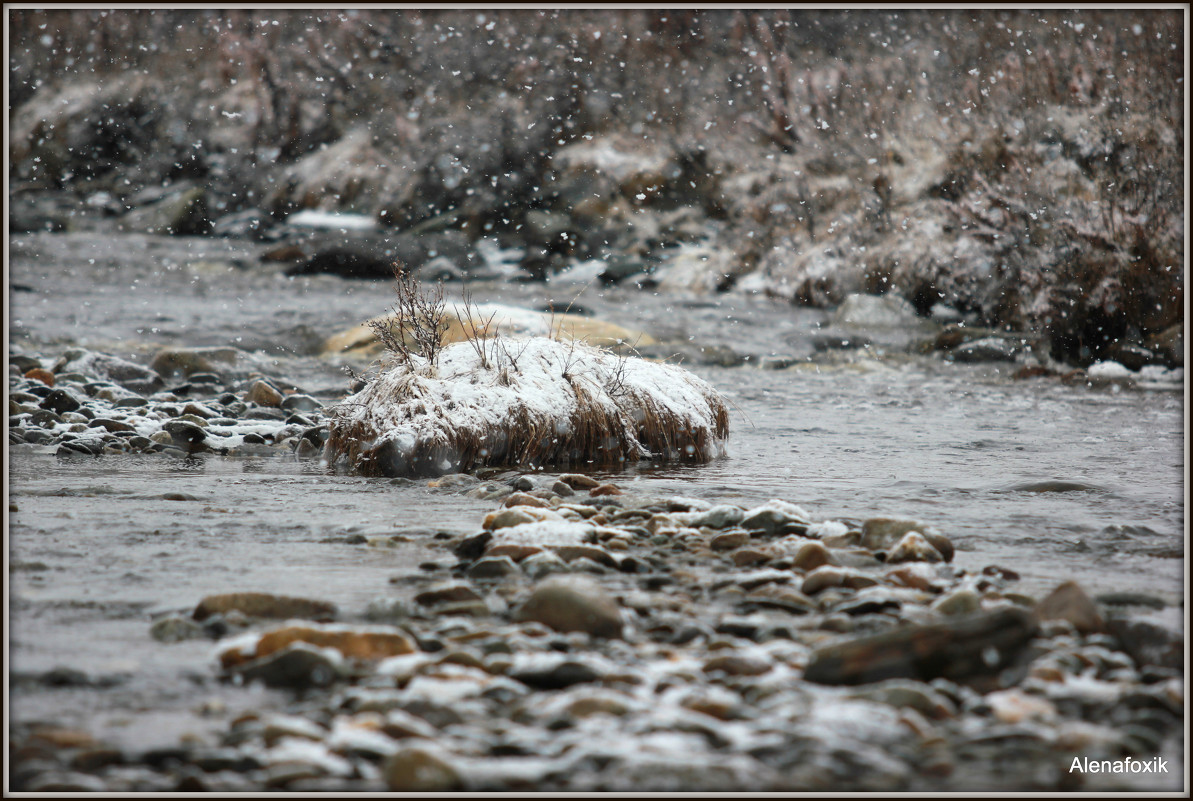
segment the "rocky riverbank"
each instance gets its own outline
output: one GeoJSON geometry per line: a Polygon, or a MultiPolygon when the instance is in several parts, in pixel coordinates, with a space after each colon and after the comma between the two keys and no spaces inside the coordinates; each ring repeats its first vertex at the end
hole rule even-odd
{"type": "MultiPolygon", "coordinates": [[[[1128,613],[1149,599],[1111,596],[1094,601],[1069,582],[1041,600],[1015,593],[1016,574],[993,565],[958,565],[947,537],[916,521],[894,519],[820,520],[799,507],[779,500],[751,509],[672,498],[638,497],[614,484],[565,474],[444,478],[432,485],[500,503],[469,536],[450,538],[423,532],[423,544],[442,553],[365,609],[343,609],[312,599],[245,593],[204,598],[195,608],[155,619],[146,631],[165,649],[186,638],[214,639],[221,680],[247,685],[257,681],[293,694],[285,711],[238,714],[217,742],[167,744],[139,754],[106,747],[83,732],[31,725],[14,730],[14,790],[191,791],[292,790],[498,791],[1069,790],[1171,789],[1180,787],[1184,644],[1128,613]],[[1155,776],[1072,773],[1072,759],[1168,761],[1170,774],[1155,776]]],[[[342,548],[369,548],[364,537],[344,537],[342,548]]]]}
{"type": "MultiPolygon", "coordinates": [[[[436,527],[346,530],[324,544],[355,564],[394,547],[429,554],[417,570],[402,572],[370,603],[336,605],[310,591],[209,593],[144,620],[145,647],[163,652],[210,641],[210,661],[197,657],[190,669],[198,686],[218,682],[241,703],[229,714],[213,701],[203,714],[218,722],[217,734],[128,749],[47,717],[19,719],[12,731],[12,789],[32,791],[446,791],[1124,790],[1179,789],[1183,780],[1184,642],[1148,617],[1166,602],[1141,592],[1088,594],[1060,574],[1051,593],[1017,593],[1018,575],[1010,569],[974,560],[935,525],[869,510],[827,519],[782,497],[752,506],[643,492],[616,478],[490,470],[426,481],[392,481],[492,506],[462,533],[436,527]],[[1127,764],[1126,773],[1078,773],[1070,769],[1075,758],[1127,764]],[[1164,759],[1168,773],[1130,771],[1164,759]],[[270,688],[270,702],[253,701],[260,686],[270,688]]],[[[10,456],[53,450],[67,463],[92,458],[190,460],[278,455],[318,464],[325,403],[232,348],[158,352],[148,366],[78,348],[51,359],[10,353],[10,456]]],[[[129,678],[59,669],[13,673],[13,690],[102,691],[129,678]]]]}
{"type": "Polygon", "coordinates": [[[1005,10],[983,13],[771,11],[351,12],[316,19],[306,12],[20,12],[14,18],[12,230],[171,234],[269,241],[266,260],[292,273],[388,278],[395,260],[424,279],[575,282],[697,292],[759,294],[824,309],[860,292],[901,297],[925,318],[937,307],[991,333],[986,350],[1006,354],[1005,335],[1033,340],[1048,357],[1078,368],[1109,358],[1131,366],[1181,367],[1184,308],[1180,12],[1005,10]],[[146,29],[173,45],[121,53],[117,44],[146,29]],[[487,251],[517,252],[510,269],[494,270],[487,251]]]}

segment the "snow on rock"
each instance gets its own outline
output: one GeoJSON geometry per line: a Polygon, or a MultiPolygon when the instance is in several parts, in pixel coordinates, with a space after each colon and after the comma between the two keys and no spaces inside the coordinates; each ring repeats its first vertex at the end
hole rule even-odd
{"type": "Polygon", "coordinates": [[[600,350],[578,340],[564,341],[543,337],[515,338],[498,337],[446,344],[434,365],[416,357],[416,364],[393,363],[365,388],[332,410],[326,452],[330,464],[342,461],[361,474],[394,476],[439,475],[492,465],[534,467],[571,464],[609,467],[645,459],[706,462],[723,453],[728,433],[728,412],[719,394],[708,384],[682,368],[600,350]]]}
{"type": "MultiPolygon", "coordinates": [[[[644,333],[624,328],[615,324],[576,314],[562,313],[550,314],[529,309],[493,303],[477,303],[467,310],[461,305],[448,302],[444,311],[445,330],[443,334],[443,342],[461,342],[472,336],[473,332],[486,332],[490,336],[547,336],[580,340],[597,347],[629,346],[634,347],[655,344],[655,339],[644,333]]],[[[334,335],[324,342],[322,352],[326,355],[358,355],[368,357],[376,356],[383,348],[369,323],[388,320],[393,316],[387,314],[361,325],[334,335]]]]}

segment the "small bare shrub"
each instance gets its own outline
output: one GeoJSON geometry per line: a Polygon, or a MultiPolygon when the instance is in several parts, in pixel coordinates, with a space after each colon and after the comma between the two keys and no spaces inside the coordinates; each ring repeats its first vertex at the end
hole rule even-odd
{"type": "Polygon", "coordinates": [[[390,317],[368,322],[370,327],[387,350],[412,369],[416,366],[413,357],[417,355],[432,365],[436,365],[443,343],[442,336],[447,327],[444,316],[443,286],[437,282],[435,289],[429,292],[423,292],[414,276],[402,270],[400,264],[394,264],[396,303],[390,308],[390,317]]]}

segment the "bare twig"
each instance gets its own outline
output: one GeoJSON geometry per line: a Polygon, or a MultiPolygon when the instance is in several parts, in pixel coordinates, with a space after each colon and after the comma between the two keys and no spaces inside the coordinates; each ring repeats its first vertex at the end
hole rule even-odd
{"type": "Polygon", "coordinates": [[[429,293],[421,291],[416,278],[411,274],[404,272],[399,264],[395,263],[394,267],[396,302],[391,308],[389,317],[367,323],[385,347],[408,366],[414,367],[413,355],[421,356],[433,365],[437,364],[438,356],[443,344],[442,337],[445,330],[443,288],[441,283],[437,283],[436,288],[429,293]]]}
{"type": "MultiPolygon", "coordinates": [[[[482,319],[472,300],[471,291],[465,286],[462,291],[463,315],[460,319],[461,324],[466,340],[478,355],[482,368],[487,369],[491,366],[490,361],[490,355],[486,349],[486,339],[490,337],[492,323],[496,316],[495,310],[487,319],[483,319],[482,325],[478,328],[476,321],[482,319]]],[[[492,331],[493,338],[496,339],[496,332],[492,331]]],[[[497,350],[494,345],[494,357],[497,350]]]]}

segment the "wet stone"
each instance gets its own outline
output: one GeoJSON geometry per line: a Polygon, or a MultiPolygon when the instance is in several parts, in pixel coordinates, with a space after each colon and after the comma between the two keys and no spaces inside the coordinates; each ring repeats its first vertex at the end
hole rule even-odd
{"type": "Polygon", "coordinates": [[[731,550],[745,545],[750,540],[750,534],[746,531],[740,529],[716,534],[709,542],[709,546],[715,551],[731,550]]]}
{"type": "Polygon", "coordinates": [[[1111,619],[1108,623],[1109,628],[1124,649],[1138,665],[1144,668],[1155,667],[1180,670],[1184,668],[1185,660],[1185,642],[1180,633],[1143,620],[1111,619]]]}
{"type": "Polygon", "coordinates": [[[273,618],[278,619],[301,618],[321,621],[334,619],[338,613],[335,605],[324,601],[276,595],[265,593],[246,592],[214,595],[208,596],[201,600],[193,612],[193,619],[201,621],[214,614],[225,614],[232,610],[236,610],[250,617],[273,618]]]}
{"type": "Polygon", "coordinates": [[[559,476],[559,481],[563,482],[574,490],[585,489],[591,489],[599,486],[600,482],[588,476],[581,474],[563,474],[559,476]]]}
{"type": "Polygon", "coordinates": [[[483,602],[482,596],[466,583],[460,582],[449,582],[436,585],[422,592],[415,596],[415,602],[425,606],[432,606],[441,604],[467,602],[483,602]]]}
{"type": "Polygon", "coordinates": [[[271,420],[284,422],[287,416],[285,412],[278,408],[266,407],[249,409],[242,414],[242,418],[248,420],[271,420]]]}
{"type": "Polygon", "coordinates": [[[480,559],[468,568],[467,574],[471,579],[497,579],[512,575],[517,575],[521,573],[516,563],[506,555],[497,557],[485,557],[480,559]]]}
{"type": "Polygon", "coordinates": [[[932,603],[932,608],[944,615],[949,616],[968,615],[980,610],[981,601],[978,595],[970,589],[960,589],[932,603]]]}
{"type": "Polygon", "coordinates": [[[283,400],[283,396],[281,392],[267,382],[258,380],[251,385],[245,396],[247,402],[255,403],[260,406],[269,407],[280,407],[283,400]]]}
{"type": "Polygon", "coordinates": [[[436,792],[452,792],[464,789],[464,785],[459,773],[446,758],[427,748],[413,747],[396,752],[385,762],[384,773],[386,785],[390,791],[431,793],[436,792]]]}
{"type": "Polygon", "coordinates": [[[44,428],[52,427],[62,421],[61,416],[55,412],[45,409],[40,409],[32,413],[29,419],[30,424],[44,428]]]}
{"type": "Polygon", "coordinates": [[[192,452],[202,449],[208,434],[199,426],[187,421],[177,420],[171,420],[164,425],[163,429],[171,438],[172,444],[188,452],[192,452]]]}
{"type": "Polygon", "coordinates": [[[904,535],[888,553],[885,561],[889,564],[896,564],[915,561],[930,562],[939,562],[944,561],[942,556],[920,532],[913,531],[904,535]]]}
{"type": "Polygon", "coordinates": [[[1088,634],[1105,630],[1105,624],[1097,606],[1077,583],[1070,581],[1059,586],[1035,607],[1038,620],[1065,620],[1072,624],[1076,630],[1084,634],[1088,634]]]}
{"type": "Polygon", "coordinates": [[[811,571],[825,565],[831,564],[832,558],[827,548],[821,543],[817,541],[810,541],[801,545],[792,558],[792,567],[802,571],[811,571]]]}
{"type": "Polygon", "coordinates": [[[773,537],[791,533],[802,534],[807,530],[807,520],[799,513],[803,510],[778,508],[771,506],[763,506],[745,513],[740,523],[741,527],[754,533],[758,536],[773,537]]]}
{"type": "Polygon", "coordinates": [[[889,518],[878,517],[865,520],[862,527],[862,536],[861,545],[873,551],[884,550],[894,545],[906,534],[913,531],[922,532],[927,526],[919,521],[907,519],[889,518]]]}
{"type": "Polygon", "coordinates": [[[710,674],[718,672],[733,676],[756,676],[761,675],[771,670],[772,664],[767,660],[759,656],[740,652],[731,652],[713,656],[705,661],[702,668],[704,672],[710,674]]]}
{"type": "Polygon", "coordinates": [[[520,570],[533,580],[538,580],[554,573],[566,573],[570,571],[568,564],[556,554],[550,551],[545,551],[528,556],[519,563],[520,570]]]}
{"type": "Polygon", "coordinates": [[[545,499],[519,491],[512,494],[503,500],[502,506],[508,508],[521,506],[535,508],[550,508],[550,503],[545,499]]]}
{"type": "Polygon", "coordinates": [[[890,678],[910,678],[925,680],[941,677],[957,680],[971,676],[993,673],[1012,660],[1037,632],[1037,625],[1032,615],[1020,609],[1009,608],[938,624],[916,625],[823,647],[814,651],[805,671],[805,680],[827,684],[860,684],[890,678]]]}
{"type": "Polygon", "coordinates": [[[967,342],[956,347],[950,353],[952,359],[961,362],[1014,361],[1022,347],[1015,341],[1000,337],[988,337],[967,342]]]}
{"type": "Polygon", "coordinates": [[[103,428],[108,431],[113,433],[122,432],[135,432],[136,430],[133,426],[125,422],[114,420],[107,418],[94,418],[90,423],[90,427],[97,428],[103,428]]]}
{"type": "Polygon", "coordinates": [[[76,411],[82,407],[82,403],[69,392],[63,389],[55,389],[48,394],[40,403],[41,408],[52,411],[60,415],[66,412],[71,412],[76,411]]]}
{"type": "Polygon", "coordinates": [[[569,576],[548,578],[539,584],[515,613],[515,621],[538,621],[560,632],[581,631],[596,636],[611,638],[621,637],[623,623],[620,609],[615,601],[598,585],[590,580],[569,576]]]}
{"type": "Polygon", "coordinates": [[[38,381],[50,387],[54,387],[55,381],[54,374],[50,371],[40,367],[36,367],[26,371],[23,375],[25,378],[38,381]]]}
{"type": "Polygon", "coordinates": [[[289,411],[300,412],[313,412],[322,408],[323,404],[317,399],[309,395],[300,393],[294,393],[283,398],[280,404],[282,409],[289,411]]]}
{"type": "Polygon", "coordinates": [[[842,569],[829,565],[824,565],[809,572],[805,577],[800,590],[807,595],[813,595],[829,587],[836,587],[844,585],[846,573],[842,569]]]}
{"type": "Polygon", "coordinates": [[[269,687],[300,689],[328,686],[344,675],[344,667],[341,660],[330,658],[326,650],[299,642],[234,668],[233,673],[246,683],[259,680],[269,687]]]}
{"type": "Polygon", "coordinates": [[[864,698],[896,707],[906,707],[914,709],[930,720],[939,720],[954,717],[957,711],[954,703],[945,695],[925,683],[901,679],[892,679],[865,686],[863,690],[852,693],[853,697],[864,698]]]}
{"type": "Polygon", "coordinates": [[[200,638],[205,636],[204,628],[192,619],[179,616],[170,616],[156,620],[150,629],[150,634],[155,640],[165,643],[171,643],[200,638]]]}
{"type": "Polygon", "coordinates": [[[703,512],[687,513],[691,516],[685,521],[686,525],[696,528],[704,527],[716,529],[723,529],[729,526],[741,523],[745,514],[740,507],[729,505],[720,505],[703,512]]]}
{"type": "Polygon", "coordinates": [[[71,440],[62,442],[56,452],[56,456],[61,457],[67,457],[83,455],[90,456],[98,456],[102,453],[103,445],[100,440],[71,440]]]}

